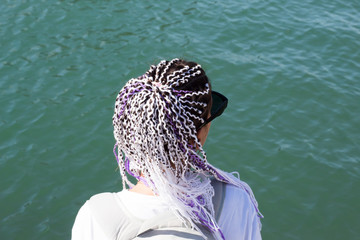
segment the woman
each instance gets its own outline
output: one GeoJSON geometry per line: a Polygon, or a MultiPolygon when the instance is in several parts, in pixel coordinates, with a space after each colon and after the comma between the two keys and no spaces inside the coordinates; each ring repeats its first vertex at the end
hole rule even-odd
{"type": "Polygon", "coordinates": [[[156,66],[152,66],[143,76],[129,80],[119,93],[116,99],[113,123],[116,142],[114,149],[123,183],[123,190],[118,193],[104,193],[93,196],[79,211],[72,230],[72,239],[138,239],[143,238],[166,239],[261,239],[260,231],[261,225],[259,218],[262,216],[257,207],[257,203],[249,186],[231,174],[216,168],[209,163],[203,148],[212,120],[221,115],[227,105],[227,99],[219,93],[212,91],[210,83],[203,69],[196,63],[178,59],[162,61],[156,66]],[[128,180],[127,174],[136,178],[138,182],[135,186],[128,180]]]}

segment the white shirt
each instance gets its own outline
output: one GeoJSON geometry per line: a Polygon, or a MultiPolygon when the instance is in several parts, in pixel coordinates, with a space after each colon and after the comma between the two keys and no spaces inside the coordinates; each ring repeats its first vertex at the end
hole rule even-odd
{"type": "MultiPolygon", "coordinates": [[[[256,210],[251,201],[249,196],[244,190],[229,184],[226,184],[226,193],[221,214],[218,223],[224,235],[226,240],[238,240],[247,239],[257,240],[261,239],[260,228],[261,230],[261,224],[258,218],[256,210]]],[[[124,190],[116,194],[126,205],[131,213],[136,217],[140,219],[149,219],[167,210],[166,204],[162,203],[159,197],[140,194],[126,190],[124,190]]],[[[92,215],[90,208],[86,202],[80,209],[75,220],[72,231],[72,240],[107,240],[107,237],[97,223],[95,218],[92,215]]]]}

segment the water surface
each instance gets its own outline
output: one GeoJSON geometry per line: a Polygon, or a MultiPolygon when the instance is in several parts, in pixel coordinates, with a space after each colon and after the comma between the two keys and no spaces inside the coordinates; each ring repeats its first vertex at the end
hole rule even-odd
{"type": "Polygon", "coordinates": [[[0,6],[0,177],[0,235],[2,239],[69,239],[72,225],[78,209],[92,195],[100,192],[121,190],[121,181],[112,152],[113,140],[111,121],[116,94],[127,80],[140,75],[159,60],[180,57],[199,62],[205,69],[215,89],[224,93],[230,100],[228,108],[222,117],[214,121],[206,146],[209,160],[215,165],[229,171],[238,171],[243,179],[252,187],[264,215],[262,235],[264,239],[354,239],[358,237],[360,223],[357,213],[359,209],[360,104],[360,22],[360,5],[358,1],[220,1],[155,2],[133,1],[21,1],[4,1],[0,6]]]}

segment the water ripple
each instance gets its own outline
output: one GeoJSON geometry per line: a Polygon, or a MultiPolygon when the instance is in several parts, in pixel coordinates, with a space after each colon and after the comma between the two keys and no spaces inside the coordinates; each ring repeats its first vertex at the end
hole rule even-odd
{"type": "Polygon", "coordinates": [[[111,127],[114,97],[127,79],[141,75],[149,66],[164,58],[182,57],[200,62],[207,72],[215,89],[225,93],[230,100],[227,112],[213,122],[206,148],[209,160],[216,165],[229,171],[239,171],[242,178],[252,186],[265,216],[263,223],[263,236],[267,239],[289,238],[308,239],[353,239],[357,237],[352,229],[360,224],[353,209],[360,197],[354,189],[360,184],[359,153],[360,146],[359,123],[360,87],[359,83],[360,51],[359,3],[355,1],[223,1],[157,2],[123,1],[90,2],[78,1],[33,1],[6,1],[0,5],[0,120],[1,133],[0,144],[1,205],[6,207],[0,212],[2,238],[6,239],[29,238],[44,239],[69,238],[71,226],[77,210],[84,201],[97,192],[119,190],[120,182],[111,148],[114,142],[111,127]]]}

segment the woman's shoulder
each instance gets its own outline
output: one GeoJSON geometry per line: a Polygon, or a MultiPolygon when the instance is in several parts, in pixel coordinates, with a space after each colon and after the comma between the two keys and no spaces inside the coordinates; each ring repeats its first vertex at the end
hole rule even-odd
{"type": "Polygon", "coordinates": [[[219,204],[223,205],[225,199],[227,204],[245,205],[251,207],[253,204],[251,198],[254,197],[253,193],[249,185],[243,181],[239,180],[237,181],[241,182],[242,187],[238,186],[228,183],[226,183],[212,179],[212,185],[214,188],[215,194],[213,200],[214,204],[219,204]]]}
{"type": "MultiPolygon", "coordinates": [[[[225,186],[224,197],[220,215],[218,219],[218,222],[225,235],[226,239],[261,239],[261,233],[260,235],[261,226],[261,222],[259,217],[257,213],[257,209],[252,200],[252,192],[250,187],[241,187],[226,183],[225,186]]],[[[247,183],[241,182],[245,184],[247,183]]]]}
{"type": "Polygon", "coordinates": [[[227,201],[228,204],[232,204],[241,205],[245,206],[255,211],[255,209],[251,200],[251,196],[252,192],[250,193],[249,194],[248,190],[231,184],[226,184],[226,192],[225,197],[227,201]]]}

